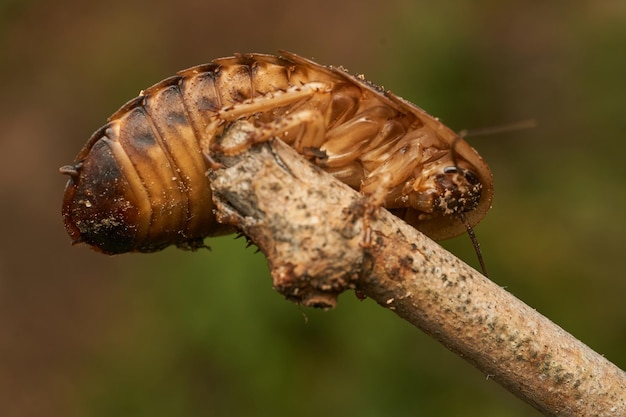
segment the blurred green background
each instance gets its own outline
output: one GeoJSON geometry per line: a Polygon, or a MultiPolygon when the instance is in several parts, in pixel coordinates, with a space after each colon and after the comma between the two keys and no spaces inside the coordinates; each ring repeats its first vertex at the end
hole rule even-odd
{"type": "MultiPolygon", "coordinates": [[[[622,1],[433,2],[423,1],[240,1],[220,2],[141,0],[90,2],[74,0],[2,0],[0,7],[0,411],[3,416],[433,416],[534,416],[539,414],[434,341],[370,300],[358,301],[353,294],[343,294],[336,309],[325,313],[294,306],[273,291],[264,258],[231,236],[208,241],[213,250],[189,253],[172,249],[149,255],[102,256],[80,246],[71,247],[59,214],[65,178],[57,174],[57,167],[71,162],[88,137],[118,107],[146,87],[186,67],[238,52],[274,52],[281,47],[327,64],[342,65],[420,105],[454,129],[487,127],[534,117],[540,124],[536,129],[469,139],[494,170],[496,192],[493,210],[476,230],[492,279],[620,366],[626,368],[626,282],[623,270],[626,226],[626,136],[626,4],[622,1]]],[[[477,262],[467,236],[443,244],[473,266],[477,262]]]]}

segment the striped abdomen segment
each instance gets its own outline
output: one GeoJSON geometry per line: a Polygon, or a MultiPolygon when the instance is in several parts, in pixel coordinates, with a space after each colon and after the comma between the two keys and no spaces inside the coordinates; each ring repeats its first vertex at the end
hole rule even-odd
{"type": "Polygon", "coordinates": [[[72,177],[67,188],[63,211],[68,229],[74,239],[79,239],[97,247],[108,253],[118,253],[133,250],[149,251],[159,249],[172,243],[181,243],[200,238],[208,233],[213,225],[211,216],[205,214],[212,209],[212,203],[205,165],[198,147],[196,135],[190,123],[177,87],[171,86],[146,100],[139,101],[120,118],[115,118],[93,136],[78,158],[77,170],[79,175],[72,177]]]}
{"type": "Polygon", "coordinates": [[[236,63],[223,62],[189,69],[142,92],[141,96],[129,102],[109,118],[110,122],[95,133],[78,156],[74,167],[63,167],[63,172],[70,173],[71,178],[66,188],[63,210],[66,226],[74,241],[83,241],[107,253],[119,253],[129,251],[153,251],[172,244],[197,246],[206,236],[222,232],[213,219],[210,188],[206,174],[207,169],[200,145],[222,130],[222,125],[217,131],[207,132],[210,123],[218,111],[253,97],[288,86],[290,73],[285,64],[272,56],[263,62],[238,59],[236,63]]]}

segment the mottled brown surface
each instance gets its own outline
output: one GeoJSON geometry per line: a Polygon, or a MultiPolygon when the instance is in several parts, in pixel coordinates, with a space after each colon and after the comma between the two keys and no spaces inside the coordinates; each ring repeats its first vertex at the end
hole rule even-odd
{"type": "Polygon", "coordinates": [[[215,193],[223,202],[217,206],[233,224],[244,230],[267,256],[275,288],[291,300],[308,306],[325,308],[334,307],[337,295],[348,289],[355,288],[435,338],[520,398],[549,416],[572,416],[618,417],[626,414],[626,373],[579,341],[542,315],[407,225],[383,210],[376,212],[363,227],[364,220],[351,210],[361,198],[312,168],[279,142],[273,142],[272,148],[256,149],[239,158],[224,160],[226,167],[211,174],[215,193]]]}

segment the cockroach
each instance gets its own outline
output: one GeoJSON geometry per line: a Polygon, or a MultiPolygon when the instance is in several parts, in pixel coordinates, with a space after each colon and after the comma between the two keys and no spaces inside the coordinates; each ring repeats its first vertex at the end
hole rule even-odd
{"type": "Polygon", "coordinates": [[[93,134],[71,165],[60,168],[61,173],[69,175],[62,211],[66,229],[74,242],[85,242],[100,252],[115,254],[131,251],[152,252],[173,245],[190,248],[202,247],[204,238],[231,232],[215,221],[209,181],[206,175],[209,163],[205,157],[217,139],[236,121],[244,118],[257,129],[256,142],[278,137],[338,179],[367,195],[382,195],[382,205],[433,239],[442,240],[462,234],[478,223],[490,209],[493,190],[492,175],[487,165],[475,150],[458,135],[419,107],[339,67],[326,67],[292,53],[281,51],[281,56],[258,54],[240,54],[187,69],[140,92],[139,97],[129,101],[111,116],[106,124],[93,134]]]}

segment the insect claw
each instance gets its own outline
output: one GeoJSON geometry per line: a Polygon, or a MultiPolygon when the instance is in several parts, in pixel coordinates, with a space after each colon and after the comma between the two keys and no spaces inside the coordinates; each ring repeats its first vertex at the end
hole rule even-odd
{"type": "MultiPolygon", "coordinates": [[[[202,153],[207,163],[208,168],[212,170],[216,170],[224,168],[224,165],[218,162],[211,156],[209,152],[203,151],[202,153]]],[[[217,144],[213,144],[212,143],[211,148],[218,147],[220,146],[217,144]]],[[[214,148],[212,150],[215,152],[214,148]]]]}
{"type": "Polygon", "coordinates": [[[327,152],[317,147],[304,147],[302,150],[302,155],[307,159],[316,161],[316,163],[321,163],[327,161],[328,157],[327,152]]]}
{"type": "Polygon", "coordinates": [[[355,296],[361,301],[365,300],[367,297],[367,295],[357,289],[355,289],[354,292],[355,296]]]}
{"type": "Polygon", "coordinates": [[[366,249],[367,249],[371,248],[372,244],[372,230],[368,220],[364,219],[364,231],[365,231],[364,235],[363,240],[361,243],[361,248],[366,249]]]}
{"type": "MultiPolygon", "coordinates": [[[[255,245],[254,242],[251,241],[248,236],[240,232],[237,232],[235,238],[233,239],[238,239],[242,238],[242,237],[246,239],[246,249],[250,247],[255,245]]],[[[255,253],[259,251],[259,249],[257,248],[255,253]]]]}
{"type": "Polygon", "coordinates": [[[353,202],[348,208],[344,209],[344,212],[347,216],[347,221],[350,223],[354,223],[359,217],[362,221],[363,237],[362,241],[360,243],[360,247],[364,249],[372,248],[373,234],[371,223],[372,220],[375,216],[377,211],[380,206],[373,204],[369,197],[367,197],[363,200],[358,200],[353,202]]]}

